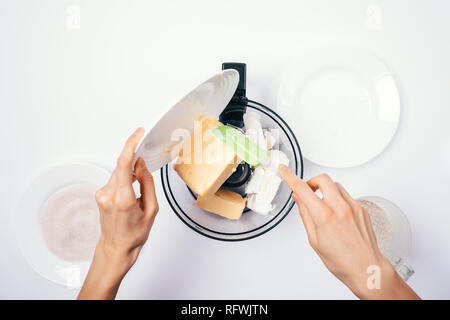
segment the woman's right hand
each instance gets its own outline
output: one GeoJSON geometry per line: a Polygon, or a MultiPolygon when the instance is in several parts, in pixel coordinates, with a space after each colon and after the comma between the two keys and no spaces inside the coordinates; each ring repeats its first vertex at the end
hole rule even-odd
{"type": "Polygon", "coordinates": [[[357,203],[339,183],[333,182],[329,176],[324,173],[305,182],[295,175],[288,167],[281,165],[279,169],[279,174],[292,190],[292,195],[298,206],[308,237],[310,244],[330,271],[347,286],[361,299],[419,299],[412,289],[402,280],[390,263],[379,250],[368,212],[357,203]],[[321,190],[323,198],[319,197],[314,191],[321,190]]]}

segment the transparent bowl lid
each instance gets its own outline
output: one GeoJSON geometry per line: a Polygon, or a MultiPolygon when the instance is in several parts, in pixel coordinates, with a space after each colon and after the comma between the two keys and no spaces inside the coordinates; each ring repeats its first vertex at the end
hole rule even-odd
{"type": "MultiPolygon", "coordinates": [[[[218,215],[206,211],[195,206],[196,196],[187,186],[184,182],[173,169],[173,163],[169,163],[161,169],[161,177],[164,192],[169,203],[173,210],[182,221],[193,230],[207,237],[219,240],[230,241],[237,241],[249,239],[256,237],[270,230],[283,220],[290,211],[294,205],[294,201],[291,196],[291,191],[285,183],[281,184],[276,197],[272,203],[275,208],[265,216],[251,211],[247,207],[239,220],[230,220],[218,215]]],[[[263,129],[278,129],[280,133],[278,148],[288,156],[290,169],[299,177],[303,177],[303,162],[300,148],[295,136],[285,121],[278,116],[274,111],[256,102],[248,100],[247,111],[255,111],[261,115],[261,120],[263,129]]]]}

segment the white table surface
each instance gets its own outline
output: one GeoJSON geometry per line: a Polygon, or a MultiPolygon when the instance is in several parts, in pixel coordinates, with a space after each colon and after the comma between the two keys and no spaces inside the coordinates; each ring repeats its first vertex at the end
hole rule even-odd
{"type": "MultiPolygon", "coordinates": [[[[126,137],[139,125],[145,126],[156,110],[177,98],[174,93],[185,87],[192,86],[220,69],[222,61],[246,62],[248,67],[247,96],[275,108],[280,76],[290,57],[317,46],[340,43],[356,45],[371,50],[387,64],[398,84],[402,105],[400,126],[392,142],[382,154],[364,165],[349,169],[328,169],[305,160],[305,178],[326,172],[346,186],[354,196],[377,195],[390,199],[402,208],[410,220],[413,234],[413,245],[408,261],[416,271],[408,283],[424,298],[450,298],[450,88],[450,1],[375,0],[327,1],[113,1],[72,0],[29,1],[6,0],[0,3],[0,141],[1,145],[0,236],[0,298],[73,299],[78,292],[52,283],[36,274],[27,264],[18,251],[12,226],[15,205],[28,183],[46,168],[61,163],[80,160],[94,162],[111,169],[126,137]],[[80,8],[80,20],[77,26],[76,8],[80,8]]],[[[249,241],[230,243],[211,240],[188,229],[171,210],[162,192],[159,175],[156,174],[160,211],[148,241],[138,261],[123,282],[118,295],[120,299],[195,298],[216,299],[278,298],[299,299],[304,298],[353,299],[351,292],[328,272],[308,244],[296,207],[282,223],[265,235],[249,241]]]]}

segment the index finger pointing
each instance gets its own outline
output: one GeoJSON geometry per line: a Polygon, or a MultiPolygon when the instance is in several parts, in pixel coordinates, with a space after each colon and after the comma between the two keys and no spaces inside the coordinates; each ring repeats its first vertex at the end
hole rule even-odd
{"type": "Polygon", "coordinates": [[[281,177],[288,185],[297,196],[298,199],[309,209],[313,209],[319,207],[323,205],[319,198],[304,181],[295,175],[288,167],[284,165],[280,165],[278,170],[281,177]]]}
{"type": "Polygon", "coordinates": [[[116,174],[119,180],[126,180],[127,183],[132,181],[132,162],[134,157],[134,153],[136,148],[144,134],[144,128],[138,128],[127,140],[125,144],[117,161],[117,166],[115,170],[115,174],[116,174]]]}

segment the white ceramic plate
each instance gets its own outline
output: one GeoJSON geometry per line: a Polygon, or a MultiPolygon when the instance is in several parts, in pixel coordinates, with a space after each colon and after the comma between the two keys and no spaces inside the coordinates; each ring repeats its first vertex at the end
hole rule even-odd
{"type": "Polygon", "coordinates": [[[333,46],[317,49],[293,61],[289,66],[283,77],[278,96],[278,113],[290,123],[302,147],[302,154],[308,159],[320,165],[338,168],[346,168],[360,165],[372,159],[384,150],[394,136],[398,125],[400,113],[400,103],[399,94],[394,79],[386,67],[377,57],[362,49],[339,46],[333,46]]]}
{"type": "Polygon", "coordinates": [[[133,164],[139,156],[144,159],[150,172],[156,171],[172,160],[174,154],[178,154],[174,147],[181,139],[192,133],[195,120],[202,115],[217,119],[228,103],[231,99],[237,87],[239,80],[239,73],[233,69],[227,69],[215,75],[198,86],[176,103],[168,108],[163,110],[160,115],[150,115],[151,122],[146,135],[137,148],[133,164]]]}
{"type": "Polygon", "coordinates": [[[89,183],[101,187],[107,182],[110,176],[110,172],[102,168],[89,164],[66,164],[51,168],[43,173],[32,182],[26,190],[18,203],[15,222],[15,233],[17,237],[21,251],[26,260],[33,269],[39,274],[45,278],[58,284],[65,285],[69,287],[80,287],[85,278],[91,261],[79,262],[69,262],[61,259],[55,255],[50,251],[45,243],[41,233],[40,216],[42,207],[49,197],[56,191],[65,186],[78,183],[89,183]]]}

